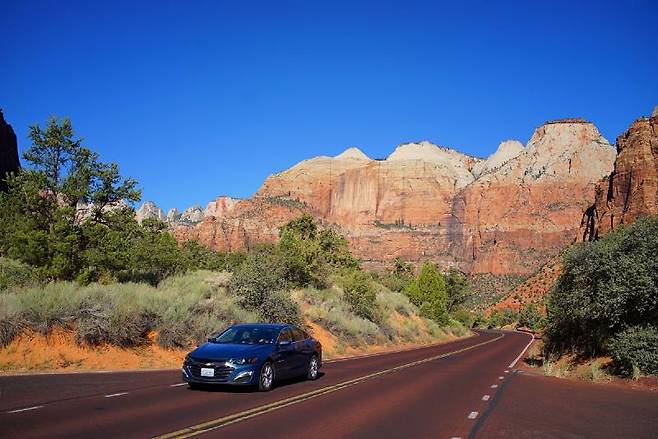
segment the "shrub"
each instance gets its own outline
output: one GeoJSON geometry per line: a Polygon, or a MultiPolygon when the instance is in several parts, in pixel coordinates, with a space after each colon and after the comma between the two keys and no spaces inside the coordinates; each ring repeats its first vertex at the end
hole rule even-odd
{"type": "Polygon", "coordinates": [[[478,318],[478,316],[473,312],[463,308],[459,308],[450,315],[456,320],[466,327],[470,328],[474,326],[478,318]]]}
{"type": "Polygon", "coordinates": [[[448,300],[445,279],[436,266],[427,260],[423,265],[419,274],[409,285],[405,291],[406,294],[410,299],[420,310],[422,315],[435,321],[442,324],[447,323],[447,304],[448,300]]]}
{"type": "Polygon", "coordinates": [[[520,327],[526,327],[531,329],[535,331],[539,330],[543,328],[545,324],[545,319],[536,304],[530,303],[520,310],[518,323],[520,327]]]}
{"type": "Polygon", "coordinates": [[[351,270],[340,277],[340,285],[344,291],[344,296],[345,300],[349,305],[352,311],[357,315],[371,321],[376,322],[380,320],[379,311],[377,301],[376,293],[372,285],[371,277],[365,272],[358,270],[351,270]]]}
{"type": "Polygon", "coordinates": [[[249,255],[234,275],[230,283],[230,290],[241,299],[241,304],[248,309],[253,310],[258,310],[265,301],[267,296],[274,291],[284,290],[286,285],[285,276],[285,267],[282,259],[275,247],[263,247],[249,255]]]}
{"type": "Polygon", "coordinates": [[[22,328],[24,323],[20,313],[20,305],[16,295],[0,294],[0,347],[3,347],[9,344],[18,334],[22,328]]]}
{"type": "Polygon", "coordinates": [[[630,326],[642,326],[658,321],[658,301],[656,295],[658,282],[658,217],[640,219],[633,224],[609,233],[597,241],[576,245],[567,252],[564,262],[564,269],[548,299],[547,349],[556,352],[577,351],[587,355],[596,355],[605,352],[607,342],[619,332],[630,326]]]}
{"type": "Polygon", "coordinates": [[[337,287],[325,289],[308,288],[296,292],[304,302],[308,304],[305,314],[310,320],[319,324],[326,328],[334,335],[355,346],[382,340],[377,324],[355,314],[348,303],[344,299],[344,295],[337,287]]]}
{"type": "Polygon", "coordinates": [[[301,312],[298,305],[292,298],[289,292],[285,291],[277,291],[265,296],[264,301],[260,307],[259,314],[264,321],[274,323],[288,323],[297,325],[301,325],[302,321],[301,312]]]}
{"type": "Polygon", "coordinates": [[[501,328],[512,324],[518,321],[518,313],[513,310],[509,309],[500,310],[496,309],[491,312],[488,321],[488,328],[501,328]]]}
{"type": "Polygon", "coordinates": [[[609,345],[609,351],[621,373],[628,376],[632,375],[635,369],[646,374],[658,375],[658,327],[648,325],[646,326],[637,326],[631,327],[615,335],[612,339],[609,345]]]}
{"type": "Polygon", "coordinates": [[[450,269],[445,277],[446,288],[447,292],[447,302],[446,307],[448,312],[453,312],[460,306],[465,303],[467,298],[472,295],[471,285],[469,279],[461,272],[451,267],[450,269]]]}
{"type": "Polygon", "coordinates": [[[22,287],[38,281],[38,276],[34,269],[28,265],[15,260],[3,257],[0,257],[0,291],[15,287],[22,287]]]}

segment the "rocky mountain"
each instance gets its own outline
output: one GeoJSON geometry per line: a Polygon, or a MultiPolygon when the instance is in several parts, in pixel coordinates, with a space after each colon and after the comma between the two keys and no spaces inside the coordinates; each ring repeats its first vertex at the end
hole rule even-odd
{"type": "MultiPolygon", "coordinates": [[[[616,141],[617,155],[613,171],[597,184],[593,203],[584,212],[578,236],[578,240],[592,240],[624,224],[630,224],[640,217],[658,214],[658,106],[650,117],[637,119],[616,141]]],[[[501,301],[490,309],[519,309],[528,303],[540,303],[552,287],[562,270],[561,258],[553,258],[523,283],[512,291],[501,301]]]]}
{"type": "Polygon", "coordinates": [[[623,224],[629,224],[639,217],[658,214],[658,106],[650,117],[637,119],[625,133],[617,138],[617,157],[612,174],[598,185],[594,204],[586,211],[582,222],[581,235],[584,240],[591,239],[616,228],[623,224]]]}
{"type": "Polygon", "coordinates": [[[154,219],[165,222],[166,218],[162,209],[158,207],[155,203],[151,201],[147,201],[140,206],[136,211],[136,217],[137,221],[141,222],[146,219],[154,219]]]}
{"type": "Polygon", "coordinates": [[[6,174],[13,172],[17,172],[20,166],[16,135],[11,125],[6,122],[1,109],[0,111],[0,191],[7,191],[6,174]]]}
{"type": "Polygon", "coordinates": [[[504,141],[495,153],[485,160],[425,142],[401,144],[384,160],[373,160],[354,147],[334,157],[323,156],[305,160],[287,170],[270,176],[251,199],[239,200],[221,196],[202,211],[198,206],[186,220],[170,221],[179,240],[196,239],[213,249],[230,250],[247,248],[259,241],[275,241],[278,236],[278,227],[303,212],[309,212],[324,224],[347,236],[354,253],[368,264],[381,265],[396,257],[412,261],[431,259],[445,266],[456,266],[471,273],[530,274],[576,238],[580,225],[580,219],[594,197],[597,182],[612,171],[616,152],[593,124],[580,119],[567,119],[547,123],[537,128],[526,146],[516,141],[504,141]]]}
{"type": "Polygon", "coordinates": [[[450,252],[463,262],[461,266],[468,272],[513,273],[531,273],[575,239],[579,228],[579,219],[594,197],[597,182],[611,172],[615,158],[615,151],[594,125],[583,120],[567,119],[545,124],[537,129],[523,151],[496,169],[484,174],[458,194],[453,203],[454,224],[450,252]]]}

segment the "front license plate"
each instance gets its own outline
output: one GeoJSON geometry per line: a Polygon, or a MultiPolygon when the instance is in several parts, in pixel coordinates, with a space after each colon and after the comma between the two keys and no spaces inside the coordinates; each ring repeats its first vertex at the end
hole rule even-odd
{"type": "Polygon", "coordinates": [[[201,376],[204,377],[214,377],[214,369],[212,368],[201,368],[201,376]]]}

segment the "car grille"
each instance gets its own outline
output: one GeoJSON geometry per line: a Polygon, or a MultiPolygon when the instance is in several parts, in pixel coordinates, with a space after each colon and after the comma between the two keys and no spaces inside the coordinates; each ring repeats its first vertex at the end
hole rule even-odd
{"type": "Polygon", "coordinates": [[[225,364],[225,360],[214,360],[192,359],[185,364],[193,378],[212,380],[226,380],[231,373],[235,370],[234,368],[225,364]],[[206,368],[214,368],[214,377],[201,377],[201,367],[206,368]]]}

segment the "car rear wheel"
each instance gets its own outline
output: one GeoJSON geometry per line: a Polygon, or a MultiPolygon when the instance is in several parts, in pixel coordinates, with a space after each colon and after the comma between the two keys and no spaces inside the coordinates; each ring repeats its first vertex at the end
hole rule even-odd
{"type": "Polygon", "coordinates": [[[269,391],[272,387],[274,380],[274,368],[270,362],[267,362],[262,365],[260,372],[258,386],[258,390],[264,392],[269,391]]]}
{"type": "Polygon", "coordinates": [[[317,356],[313,355],[309,361],[307,373],[307,379],[309,380],[313,380],[317,379],[319,370],[319,361],[317,356]]]}

